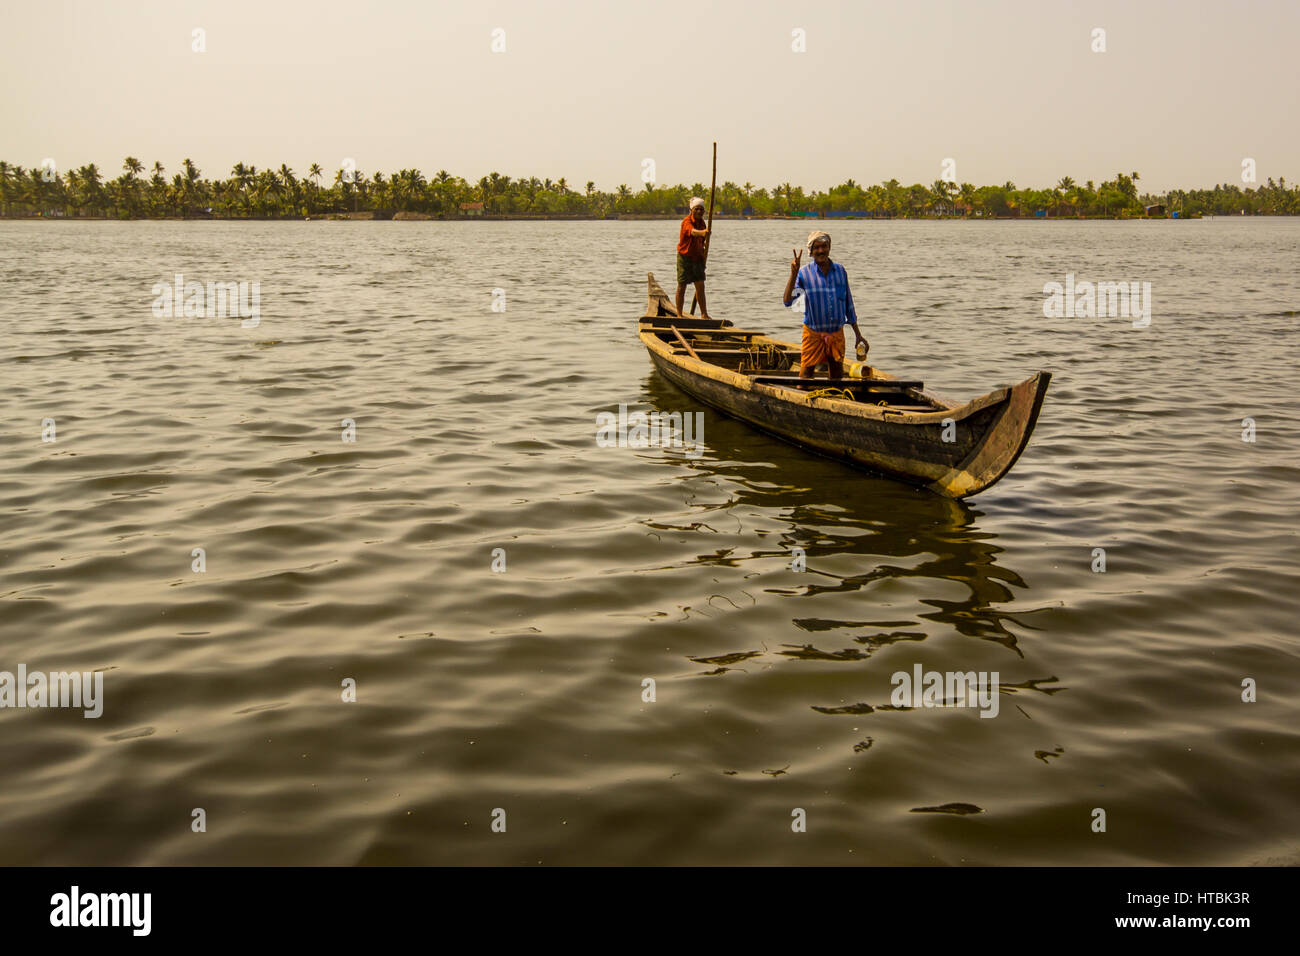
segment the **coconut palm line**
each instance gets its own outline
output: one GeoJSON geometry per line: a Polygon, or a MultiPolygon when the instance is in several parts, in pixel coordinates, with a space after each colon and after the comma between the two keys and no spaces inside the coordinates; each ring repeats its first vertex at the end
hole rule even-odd
{"type": "MultiPolygon", "coordinates": [[[[264,169],[238,161],[227,178],[207,179],[189,157],[169,179],[162,162],[147,168],[136,156],[123,159],[121,175],[107,181],[95,163],[61,172],[0,162],[0,215],[15,217],[43,215],[131,218],[167,217],[296,218],[351,212],[386,215],[406,213],[455,217],[465,205],[481,203],[488,215],[604,217],[617,214],[665,215],[683,213],[691,196],[706,193],[702,183],[665,185],[648,182],[635,191],[624,182],[608,193],[589,181],[584,190],[571,189],[566,178],[513,177],[494,171],[472,183],[441,169],[430,178],[414,167],[387,174],[338,169],[327,187],[324,167],[313,162],[302,179],[286,164],[264,169]]],[[[884,218],[933,218],[1141,216],[1145,206],[1160,204],[1187,215],[1300,214],[1300,190],[1282,178],[1255,185],[1219,184],[1210,189],[1172,189],[1162,194],[1138,194],[1139,174],[1134,170],[1097,183],[1063,176],[1049,189],[1019,188],[1013,183],[979,186],[940,179],[929,185],[905,185],[894,179],[864,187],[853,179],[824,191],[808,191],[787,181],[770,188],[725,181],[716,192],[717,216],[855,214],[884,218]]]]}

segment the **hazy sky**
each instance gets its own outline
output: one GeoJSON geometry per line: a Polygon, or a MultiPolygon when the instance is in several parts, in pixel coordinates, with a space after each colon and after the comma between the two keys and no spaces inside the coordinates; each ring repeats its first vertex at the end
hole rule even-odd
{"type": "Polygon", "coordinates": [[[644,158],[654,159],[658,182],[709,182],[710,141],[719,141],[719,180],[825,188],[847,178],[932,183],[952,157],[958,181],[1046,186],[1068,173],[1080,182],[1138,169],[1143,190],[1240,181],[1243,157],[1256,159],[1259,177],[1300,178],[1300,3],[1295,0],[1076,0],[792,2],[527,2],[154,0],[10,2],[0,31],[0,159],[31,167],[52,156],[60,170],[90,162],[115,175],[125,154],[175,169],[187,155],[210,177],[225,176],[237,160],[263,167],[287,162],[300,176],[314,160],[331,174],[350,156],[364,174],[415,166],[428,174],[442,168],[473,181],[490,171],[638,188],[644,158]],[[504,29],[505,53],[491,52],[493,28],[504,29]],[[1105,29],[1106,53],[1091,52],[1096,27],[1105,29]],[[194,28],[205,30],[206,52],[192,53],[194,28]],[[794,29],[806,30],[806,53],[792,51],[794,29]]]}

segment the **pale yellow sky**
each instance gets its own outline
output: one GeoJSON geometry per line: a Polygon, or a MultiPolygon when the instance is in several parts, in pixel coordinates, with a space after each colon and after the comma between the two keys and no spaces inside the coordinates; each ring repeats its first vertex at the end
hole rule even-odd
{"type": "Polygon", "coordinates": [[[1300,3],[1289,0],[1076,0],[793,2],[519,2],[200,0],[7,2],[0,37],[0,159],[30,167],[51,156],[60,169],[92,162],[114,175],[127,154],[174,169],[189,155],[209,177],[225,176],[237,160],[263,167],[287,162],[301,176],[313,160],[332,173],[350,156],[365,174],[411,166],[476,178],[490,171],[639,188],[643,159],[654,159],[659,182],[708,182],[710,142],[719,140],[719,179],[823,188],[847,179],[933,183],[951,157],[958,181],[1045,186],[1068,174],[1080,182],[1138,169],[1143,190],[1240,181],[1242,159],[1255,158],[1259,177],[1300,178],[1300,75],[1294,43],[1300,34],[1300,3]],[[1092,52],[1094,27],[1105,29],[1106,52],[1092,52]],[[195,28],[205,30],[206,53],[192,52],[195,28]],[[806,30],[806,53],[792,50],[796,29],[806,30]],[[505,52],[491,51],[495,28],[504,30],[505,52]]]}

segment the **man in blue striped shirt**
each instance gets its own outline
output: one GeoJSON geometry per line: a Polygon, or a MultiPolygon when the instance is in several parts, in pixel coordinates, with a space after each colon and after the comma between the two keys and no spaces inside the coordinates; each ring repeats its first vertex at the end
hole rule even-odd
{"type": "Polygon", "coordinates": [[[789,308],[797,295],[802,297],[804,318],[801,348],[800,378],[812,378],[816,364],[826,360],[830,379],[842,378],[845,349],[844,324],[851,325],[855,333],[857,346],[866,346],[866,341],[858,329],[856,313],[845,268],[830,259],[830,237],[825,231],[813,231],[806,242],[812,262],[800,269],[801,252],[795,250],[791,263],[791,272],[783,297],[783,304],[789,308]]]}

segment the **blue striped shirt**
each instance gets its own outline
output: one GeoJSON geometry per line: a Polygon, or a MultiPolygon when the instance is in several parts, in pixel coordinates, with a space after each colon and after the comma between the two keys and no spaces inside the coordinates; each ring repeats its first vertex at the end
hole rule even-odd
{"type": "Polygon", "coordinates": [[[849,286],[846,270],[840,264],[832,262],[829,274],[824,276],[817,264],[813,262],[801,268],[796,279],[791,303],[782,303],[788,306],[802,296],[805,325],[816,332],[837,332],[847,323],[857,324],[857,316],[849,286]]]}

